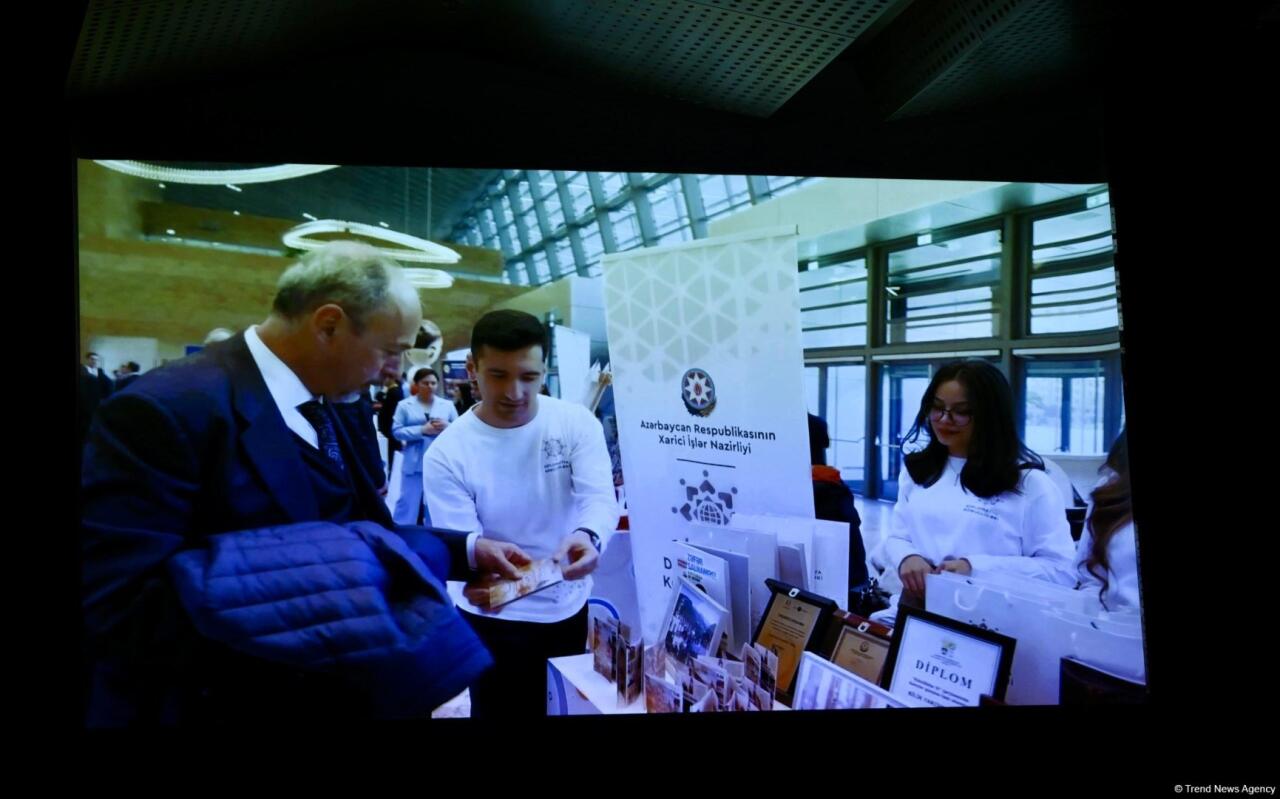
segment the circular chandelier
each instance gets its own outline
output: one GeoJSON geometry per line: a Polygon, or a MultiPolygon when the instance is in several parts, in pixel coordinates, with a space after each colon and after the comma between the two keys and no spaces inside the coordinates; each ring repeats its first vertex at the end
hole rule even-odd
{"type": "Polygon", "coordinates": [[[301,177],[337,168],[337,165],[283,164],[243,169],[190,169],[155,165],[139,161],[119,160],[95,160],[97,164],[132,176],[154,181],[201,185],[213,185],[263,183],[301,177]]]}
{"type": "MultiPolygon", "coordinates": [[[[326,233],[350,234],[400,245],[396,248],[376,247],[380,254],[401,262],[454,264],[461,260],[459,253],[445,246],[410,235],[365,224],[338,220],[317,220],[298,225],[285,232],[282,238],[286,246],[301,250],[314,250],[330,242],[326,240],[310,238],[311,235],[326,233]]],[[[447,288],[453,285],[453,277],[442,270],[406,267],[405,274],[410,283],[420,288],[447,288]]]]}

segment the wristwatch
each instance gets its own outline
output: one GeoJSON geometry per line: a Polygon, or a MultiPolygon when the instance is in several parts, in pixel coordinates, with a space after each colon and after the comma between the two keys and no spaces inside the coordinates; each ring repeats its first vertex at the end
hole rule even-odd
{"type": "Polygon", "coordinates": [[[600,536],[592,530],[583,527],[579,527],[574,531],[576,532],[580,531],[586,533],[589,537],[593,545],[597,550],[598,553],[602,551],[602,542],[600,536]]]}

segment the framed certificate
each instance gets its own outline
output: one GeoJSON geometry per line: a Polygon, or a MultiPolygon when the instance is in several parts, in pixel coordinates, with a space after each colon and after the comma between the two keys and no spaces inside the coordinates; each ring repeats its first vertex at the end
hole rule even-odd
{"type": "Polygon", "coordinates": [[[828,660],[869,681],[878,685],[886,663],[892,638],[891,628],[856,615],[837,610],[831,624],[823,650],[828,660]]]}
{"type": "Polygon", "coordinates": [[[776,580],[766,579],[766,584],[772,592],[752,642],[761,644],[778,656],[777,692],[784,702],[788,700],[802,654],[807,649],[816,650],[820,647],[827,622],[837,606],[834,601],[776,580]]]}
{"type": "Polygon", "coordinates": [[[906,605],[900,605],[885,669],[881,684],[892,694],[913,707],[979,706],[983,694],[1004,701],[1016,641],[1010,637],[906,605]]]}

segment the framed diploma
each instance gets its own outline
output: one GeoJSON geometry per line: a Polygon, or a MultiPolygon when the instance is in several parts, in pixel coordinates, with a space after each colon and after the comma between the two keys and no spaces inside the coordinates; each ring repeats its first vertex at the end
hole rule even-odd
{"type": "Polygon", "coordinates": [[[881,685],[911,707],[979,706],[983,694],[1003,702],[1009,678],[1015,643],[1013,638],[907,605],[900,605],[881,685]]]}
{"type": "Polygon", "coordinates": [[[753,643],[758,643],[778,656],[777,693],[784,703],[790,699],[792,685],[803,653],[806,649],[817,650],[821,645],[826,623],[837,607],[834,601],[773,579],[766,579],[766,584],[771,592],[765,611],[753,638],[753,643]]]}
{"type": "Polygon", "coordinates": [[[831,624],[823,651],[831,662],[879,686],[892,639],[891,628],[856,615],[837,610],[831,624]]]}

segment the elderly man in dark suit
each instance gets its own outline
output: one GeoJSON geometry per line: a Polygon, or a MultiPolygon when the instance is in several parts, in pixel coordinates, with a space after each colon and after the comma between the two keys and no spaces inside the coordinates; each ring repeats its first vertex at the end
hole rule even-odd
{"type": "Polygon", "coordinates": [[[308,254],[283,274],[267,321],[183,360],[153,370],[100,406],[85,450],[81,485],[84,594],[90,687],[87,720],[91,725],[357,719],[395,715],[422,716],[457,693],[489,666],[491,658],[454,611],[442,580],[468,578],[468,547],[480,569],[516,576],[505,545],[461,535],[396,526],[362,462],[360,441],[330,404],[382,375],[398,374],[402,351],[412,346],[421,318],[420,300],[398,266],[369,246],[336,241],[308,254]]]}

